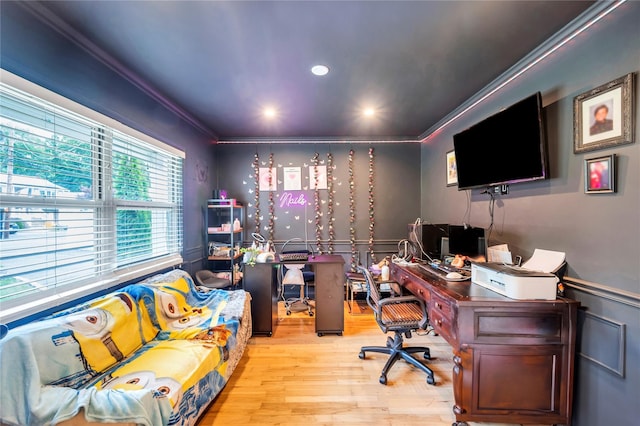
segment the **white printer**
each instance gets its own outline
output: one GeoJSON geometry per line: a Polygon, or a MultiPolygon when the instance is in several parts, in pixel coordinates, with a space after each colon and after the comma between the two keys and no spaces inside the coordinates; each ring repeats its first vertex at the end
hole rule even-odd
{"type": "Polygon", "coordinates": [[[479,263],[473,263],[471,281],[476,284],[513,299],[522,300],[556,300],[558,277],[550,272],[556,272],[565,265],[565,253],[536,249],[532,258],[520,267],[497,262],[479,263]]]}

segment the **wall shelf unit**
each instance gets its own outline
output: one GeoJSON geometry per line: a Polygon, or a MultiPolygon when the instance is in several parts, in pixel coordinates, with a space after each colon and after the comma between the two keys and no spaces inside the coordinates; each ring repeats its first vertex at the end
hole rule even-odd
{"type": "Polygon", "coordinates": [[[244,227],[245,223],[244,212],[244,206],[238,203],[236,199],[208,199],[205,211],[205,256],[207,260],[207,268],[215,272],[231,272],[231,282],[236,284],[235,270],[234,266],[241,260],[242,256],[239,250],[242,246],[244,241],[244,227]]]}

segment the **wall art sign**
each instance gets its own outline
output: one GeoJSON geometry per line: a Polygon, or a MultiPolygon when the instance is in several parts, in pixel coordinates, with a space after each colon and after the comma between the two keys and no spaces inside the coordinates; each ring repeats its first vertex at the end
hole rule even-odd
{"type": "Polygon", "coordinates": [[[281,194],[279,202],[279,206],[282,208],[287,207],[305,207],[308,203],[305,193],[301,192],[298,193],[285,191],[281,194]]]}
{"type": "Polygon", "coordinates": [[[283,170],[284,178],[283,176],[284,191],[297,191],[301,190],[301,167],[284,167],[283,170]]]}
{"type": "Polygon", "coordinates": [[[451,150],[446,153],[446,186],[452,186],[457,185],[458,180],[457,179],[457,168],[456,164],[455,151],[451,150]]]}
{"type": "Polygon", "coordinates": [[[309,173],[310,189],[315,190],[315,189],[322,190],[327,189],[327,176],[326,165],[321,165],[315,166],[309,166],[309,173]],[[317,169],[317,175],[315,174],[317,169]],[[315,186],[317,181],[317,187],[315,186]]]}
{"type": "Polygon", "coordinates": [[[634,115],[633,111],[634,103],[634,73],[626,75],[580,95],[574,98],[574,152],[578,153],[606,148],[634,142],[634,115]]]}
{"type": "Polygon", "coordinates": [[[277,167],[259,167],[259,191],[277,191],[277,167]]]}

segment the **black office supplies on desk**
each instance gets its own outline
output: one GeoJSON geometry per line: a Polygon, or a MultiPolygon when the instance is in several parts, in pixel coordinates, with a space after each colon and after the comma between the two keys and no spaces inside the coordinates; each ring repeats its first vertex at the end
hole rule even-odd
{"type": "Polygon", "coordinates": [[[442,263],[432,262],[433,263],[423,264],[421,263],[417,265],[422,269],[432,274],[449,281],[468,281],[471,277],[471,271],[465,268],[457,268],[453,266],[442,263]],[[459,278],[447,277],[448,274],[453,272],[460,274],[462,276],[459,278]]]}
{"type": "Polygon", "coordinates": [[[309,256],[308,252],[301,253],[299,252],[293,252],[291,253],[280,253],[278,256],[280,260],[280,261],[284,262],[289,261],[307,261],[309,257],[309,256]]]}

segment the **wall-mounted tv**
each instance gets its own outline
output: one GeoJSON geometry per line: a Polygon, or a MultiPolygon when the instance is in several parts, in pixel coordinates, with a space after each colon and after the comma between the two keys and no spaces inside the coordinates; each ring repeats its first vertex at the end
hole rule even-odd
{"type": "Polygon", "coordinates": [[[543,116],[541,93],[537,92],[459,133],[453,136],[459,190],[488,187],[548,178],[545,126],[543,116]]]}

